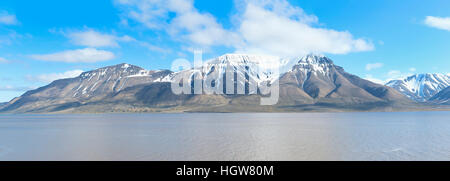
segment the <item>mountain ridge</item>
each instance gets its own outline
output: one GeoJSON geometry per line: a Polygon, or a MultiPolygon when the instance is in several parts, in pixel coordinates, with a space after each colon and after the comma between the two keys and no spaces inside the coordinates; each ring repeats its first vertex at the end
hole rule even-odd
{"type": "MultiPolygon", "coordinates": [[[[199,68],[177,72],[173,72],[166,70],[146,70],[140,67],[124,63],[112,66],[105,67],[83,73],[78,77],[67,79],[57,80],[46,86],[30,91],[11,101],[0,110],[5,113],[70,113],[135,112],[292,112],[331,111],[335,112],[344,111],[386,111],[415,108],[415,103],[394,89],[383,85],[377,84],[348,73],[341,67],[334,64],[332,60],[324,56],[311,54],[306,56],[288,59],[272,58],[277,61],[284,60],[280,66],[294,64],[276,79],[272,77],[272,72],[267,69],[261,68],[263,71],[255,71],[260,68],[251,63],[264,61],[264,57],[256,58],[233,54],[228,54],[206,62],[204,66],[199,68]],[[236,78],[233,87],[240,85],[247,88],[254,84],[280,83],[280,95],[278,104],[271,106],[261,106],[259,100],[264,96],[257,92],[247,91],[241,95],[233,94],[214,94],[210,95],[202,94],[175,95],[171,90],[171,83],[177,75],[191,77],[202,68],[204,79],[214,75],[219,77],[218,81],[225,81],[225,74],[224,63],[231,64],[236,78]]],[[[223,84],[224,91],[227,85],[223,84]]]]}

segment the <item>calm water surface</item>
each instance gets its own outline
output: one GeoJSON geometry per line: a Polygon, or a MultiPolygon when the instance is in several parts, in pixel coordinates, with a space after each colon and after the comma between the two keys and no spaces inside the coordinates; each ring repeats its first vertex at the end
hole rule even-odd
{"type": "Polygon", "coordinates": [[[413,112],[409,113],[293,113],[217,114],[213,113],[191,114],[109,114],[87,115],[0,115],[0,160],[450,160],[450,112],[413,112]]]}

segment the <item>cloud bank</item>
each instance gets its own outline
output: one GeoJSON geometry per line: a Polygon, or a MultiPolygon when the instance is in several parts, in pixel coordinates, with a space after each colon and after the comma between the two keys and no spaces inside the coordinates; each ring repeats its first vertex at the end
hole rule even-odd
{"type": "Polygon", "coordinates": [[[18,92],[27,91],[31,89],[33,89],[36,87],[28,87],[22,86],[16,87],[18,86],[5,85],[7,86],[0,86],[0,91],[7,91],[18,92]]]}
{"type": "Polygon", "coordinates": [[[380,68],[384,66],[384,64],[382,63],[371,63],[373,64],[368,64],[366,65],[366,69],[367,71],[371,71],[371,70],[380,68]]]}
{"type": "Polygon", "coordinates": [[[115,3],[121,8],[126,19],[139,23],[149,29],[163,31],[169,34],[174,39],[185,43],[189,46],[203,47],[220,46],[224,46],[232,48],[237,52],[244,53],[249,53],[268,54],[282,56],[294,56],[303,55],[307,53],[320,53],[345,54],[353,52],[370,51],[374,49],[374,45],[370,41],[360,38],[354,38],[350,32],[346,31],[341,31],[318,27],[319,23],[317,16],[307,14],[299,7],[294,6],[285,0],[235,0],[237,12],[231,20],[236,21],[234,27],[226,28],[220,24],[214,16],[208,13],[198,11],[194,6],[194,0],[116,0],[115,3]]]}
{"type": "Polygon", "coordinates": [[[94,48],[86,48],[84,49],[70,50],[49,54],[35,55],[31,55],[31,58],[38,60],[45,61],[56,62],[77,63],[92,63],[110,60],[115,58],[115,57],[114,53],[108,51],[102,50],[98,50],[94,48]]]}
{"type": "Polygon", "coordinates": [[[122,42],[129,42],[134,40],[134,39],[128,36],[124,36],[120,37],[114,35],[102,33],[95,31],[91,29],[87,29],[87,30],[67,33],[66,35],[70,40],[73,44],[82,46],[93,47],[119,47],[119,41],[122,42]]]}
{"type": "Polygon", "coordinates": [[[440,29],[450,31],[450,17],[439,17],[427,16],[425,20],[425,24],[431,27],[440,29]]]}
{"type": "Polygon", "coordinates": [[[30,80],[37,81],[44,83],[50,83],[56,80],[69,78],[73,78],[79,76],[82,72],[83,74],[83,70],[71,70],[63,73],[59,73],[43,74],[39,75],[35,77],[28,76],[29,81],[30,80]]]}

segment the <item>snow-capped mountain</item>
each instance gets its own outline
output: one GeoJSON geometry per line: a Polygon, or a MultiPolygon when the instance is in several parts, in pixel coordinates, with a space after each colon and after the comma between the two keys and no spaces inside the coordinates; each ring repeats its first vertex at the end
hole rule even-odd
{"type": "Polygon", "coordinates": [[[329,75],[331,68],[334,64],[332,60],[322,55],[315,55],[311,54],[304,57],[300,58],[290,71],[298,71],[302,73],[306,80],[308,78],[309,74],[313,74],[316,76],[320,75],[327,76],[329,75]]]}
{"type": "MultiPolygon", "coordinates": [[[[348,73],[341,67],[335,65],[331,59],[321,55],[309,55],[297,58],[283,58],[271,56],[267,56],[236,54],[228,54],[206,61],[203,66],[179,72],[146,70],[137,66],[126,64],[122,64],[106,67],[83,73],[79,77],[57,80],[46,86],[28,92],[4,105],[0,112],[18,113],[31,112],[115,112],[170,111],[205,111],[220,112],[259,111],[276,109],[309,110],[369,109],[386,107],[394,105],[405,104],[412,102],[393,88],[373,83],[348,73]],[[201,73],[202,79],[206,80],[212,75],[218,82],[214,82],[215,86],[226,79],[226,72],[231,69],[238,81],[234,81],[234,87],[239,85],[245,87],[246,95],[222,94],[209,95],[205,94],[199,94],[177,95],[172,92],[171,85],[177,76],[189,77],[191,81],[194,74],[201,73]],[[260,107],[260,96],[258,90],[250,90],[250,84],[276,83],[280,85],[279,103],[274,107],[260,107]]],[[[225,93],[226,82],[223,86],[225,93]]]]}
{"type": "Polygon", "coordinates": [[[287,72],[296,63],[298,59],[294,58],[282,58],[275,56],[258,55],[240,54],[226,54],[219,57],[205,61],[202,67],[196,67],[195,69],[177,73],[189,74],[188,75],[198,72],[202,72],[205,79],[210,75],[218,76],[217,78],[221,80],[227,71],[231,71],[237,73],[237,76],[241,76],[245,77],[246,73],[249,77],[249,78],[258,83],[265,82],[272,82],[278,79],[280,74],[287,72]]]}
{"type": "Polygon", "coordinates": [[[252,79],[259,83],[267,81],[271,82],[279,78],[274,74],[277,68],[278,73],[282,73],[285,70],[279,70],[286,66],[289,62],[289,60],[273,56],[250,55],[240,54],[227,54],[205,62],[204,72],[210,73],[216,71],[221,75],[227,71],[227,68],[231,68],[238,73],[238,76],[244,76],[243,73],[248,72],[248,76],[252,79]]]}
{"type": "Polygon", "coordinates": [[[265,82],[267,81],[272,82],[277,80],[283,74],[292,70],[296,66],[302,67],[305,72],[312,72],[323,73],[327,72],[326,68],[330,64],[334,64],[331,60],[326,57],[322,55],[311,54],[301,57],[288,57],[266,56],[257,55],[237,54],[227,54],[211,60],[206,62],[206,72],[209,72],[213,69],[225,71],[227,65],[229,65],[233,68],[239,72],[245,72],[248,67],[250,70],[248,75],[258,82],[265,82]],[[278,73],[278,76],[273,73],[278,73]]]}
{"type": "MultiPolygon", "coordinates": [[[[245,87],[247,85],[260,85],[264,83],[272,83],[280,78],[281,75],[288,71],[297,63],[300,58],[283,58],[275,56],[243,54],[226,54],[215,58],[207,60],[199,67],[198,65],[193,69],[174,73],[174,75],[170,75],[171,81],[176,77],[187,77],[189,81],[193,81],[194,75],[196,76],[196,79],[201,78],[206,85],[205,86],[213,87],[212,80],[214,80],[214,85],[224,86],[222,87],[217,87],[217,90],[226,90],[226,73],[231,73],[236,77],[233,77],[235,86],[245,87]],[[201,74],[201,77],[197,76],[201,74]]],[[[249,94],[255,94],[257,90],[252,90],[245,93],[249,94]]]]}
{"type": "Polygon", "coordinates": [[[281,95],[285,95],[285,101],[295,101],[295,103],[307,103],[311,102],[318,103],[341,103],[358,104],[362,102],[370,103],[371,102],[387,102],[391,101],[404,102],[409,102],[406,98],[396,91],[391,88],[368,81],[348,73],[341,67],[334,64],[332,60],[324,56],[318,55],[308,55],[303,57],[285,74],[280,79],[281,95]]]}
{"type": "Polygon", "coordinates": [[[169,71],[152,71],[146,70],[140,67],[124,63],[118,65],[106,67],[91,71],[82,73],[79,77],[75,78],[74,85],[76,86],[69,92],[73,93],[72,97],[84,97],[86,98],[94,94],[104,94],[121,91],[125,88],[147,83],[154,82],[160,82],[169,81],[167,77],[172,73],[169,71]]]}
{"type": "Polygon", "coordinates": [[[393,80],[385,84],[390,87],[394,88],[405,95],[409,98],[419,102],[424,102],[426,101],[442,90],[450,86],[450,76],[443,74],[416,74],[401,80],[393,80]]]}
{"type": "Polygon", "coordinates": [[[227,70],[231,70],[236,73],[239,78],[245,77],[246,73],[249,78],[257,83],[269,82],[273,82],[277,80],[285,73],[292,70],[295,65],[307,73],[312,72],[322,74],[326,73],[329,64],[333,64],[331,60],[322,55],[318,55],[310,54],[303,57],[283,57],[259,55],[237,54],[225,54],[225,55],[212,59],[206,61],[201,68],[197,68],[193,70],[188,70],[189,74],[192,74],[196,72],[203,72],[205,80],[210,74],[217,74],[219,80],[221,81],[227,70]]]}
{"type": "Polygon", "coordinates": [[[105,67],[83,73],[79,76],[74,78],[56,80],[48,85],[37,89],[29,91],[19,97],[14,99],[7,104],[3,109],[10,110],[33,110],[41,108],[45,105],[57,105],[71,103],[77,103],[102,99],[110,95],[121,91],[125,89],[139,85],[159,82],[170,81],[167,77],[171,75],[171,71],[164,70],[152,71],[148,71],[140,67],[124,63],[118,65],[105,67]]]}

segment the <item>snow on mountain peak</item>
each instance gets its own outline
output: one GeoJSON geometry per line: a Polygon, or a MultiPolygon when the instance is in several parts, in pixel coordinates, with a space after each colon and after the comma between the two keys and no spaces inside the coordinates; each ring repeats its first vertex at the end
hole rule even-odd
{"type": "Polygon", "coordinates": [[[387,83],[386,86],[392,87],[396,89],[408,97],[414,100],[421,102],[427,101],[430,98],[444,89],[450,86],[450,76],[443,74],[432,74],[428,73],[426,74],[416,74],[405,78],[401,80],[393,80],[387,83]]]}
{"type": "Polygon", "coordinates": [[[299,59],[296,64],[292,67],[291,71],[295,71],[293,70],[300,71],[306,78],[308,74],[310,72],[316,75],[319,74],[327,76],[329,73],[332,66],[334,65],[331,59],[328,58],[323,55],[320,55],[310,54],[300,58],[299,59]]]}
{"type": "Polygon", "coordinates": [[[332,61],[323,55],[310,54],[302,57],[281,57],[266,55],[238,54],[227,54],[205,61],[202,68],[197,67],[193,72],[197,72],[201,69],[206,75],[216,71],[220,75],[226,72],[227,68],[230,67],[244,76],[246,71],[250,77],[258,83],[265,82],[272,82],[278,79],[283,74],[291,70],[297,66],[299,66],[303,68],[305,72],[312,72],[326,74],[332,64],[332,61]]]}
{"type": "Polygon", "coordinates": [[[264,69],[273,69],[278,67],[281,74],[290,70],[297,64],[318,64],[316,65],[323,64],[333,64],[332,60],[323,55],[317,54],[309,54],[305,56],[299,57],[282,57],[266,55],[237,54],[226,54],[219,57],[207,61],[207,64],[226,64],[228,63],[233,66],[241,64],[242,65],[256,66],[256,67],[264,69]]]}
{"type": "Polygon", "coordinates": [[[301,58],[300,59],[298,62],[299,64],[303,63],[314,64],[331,64],[333,63],[332,60],[323,55],[311,54],[309,54],[301,58]]]}
{"type": "Polygon", "coordinates": [[[121,68],[124,69],[126,69],[130,67],[130,65],[125,63],[126,64],[123,64],[121,68]]]}
{"type": "Polygon", "coordinates": [[[280,76],[276,76],[276,72],[277,70],[280,74],[282,70],[280,70],[284,63],[279,57],[273,56],[262,55],[240,54],[226,54],[219,57],[213,59],[207,60],[203,67],[203,72],[208,73],[208,74],[212,72],[217,71],[219,76],[226,72],[228,68],[232,68],[244,78],[246,71],[250,77],[257,82],[270,81],[276,80],[280,76]]]}

